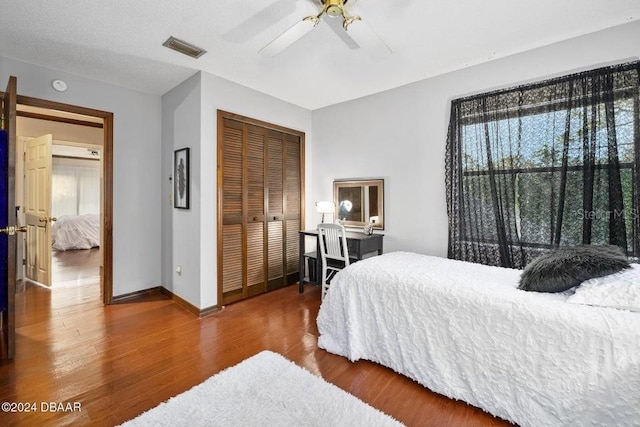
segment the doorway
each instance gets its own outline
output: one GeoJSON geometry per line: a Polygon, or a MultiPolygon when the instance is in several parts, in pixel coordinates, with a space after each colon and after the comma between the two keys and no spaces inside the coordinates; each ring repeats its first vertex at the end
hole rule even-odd
{"type": "Polygon", "coordinates": [[[17,117],[17,151],[25,153],[22,160],[18,154],[16,161],[16,206],[19,224],[25,224],[29,229],[36,230],[30,234],[43,238],[45,244],[41,248],[38,239],[28,239],[23,233],[18,240],[18,266],[22,260],[23,267],[17,269],[17,278],[33,281],[46,286],[81,285],[90,283],[94,286],[99,286],[100,267],[100,226],[102,166],[101,159],[103,136],[102,127],[64,123],[43,118],[17,117]],[[47,145],[43,160],[32,154],[32,148],[47,145]],[[39,170],[44,179],[33,179],[35,162],[45,166],[39,170]],[[42,209],[34,207],[40,199],[44,200],[42,209]],[[41,263],[37,257],[49,259],[41,263]],[[40,136],[43,131],[49,133],[40,136]]]}
{"type": "MultiPolygon", "coordinates": [[[[20,226],[17,222],[15,199],[16,189],[15,181],[16,163],[23,156],[23,152],[16,150],[16,139],[17,117],[28,117],[86,125],[88,121],[76,116],[92,117],[103,130],[102,177],[100,211],[101,234],[99,279],[100,285],[97,289],[104,304],[112,304],[113,296],[113,237],[113,113],[19,95],[17,91],[17,77],[9,76],[5,92],[0,92],[3,107],[0,111],[0,188],[4,197],[0,197],[0,281],[0,360],[13,360],[15,353],[16,319],[16,279],[18,267],[17,244],[17,236],[24,231],[29,235],[29,225],[20,226]],[[57,113],[54,118],[40,111],[28,111],[27,107],[52,111],[57,113]]],[[[43,307],[36,307],[35,313],[41,312],[43,307]]],[[[47,217],[42,222],[52,220],[47,217]]],[[[49,303],[54,299],[49,297],[49,303]]]]}
{"type": "MultiPolygon", "coordinates": [[[[51,180],[49,191],[62,183],[65,187],[66,197],[56,197],[56,191],[51,192],[50,215],[43,216],[49,220],[47,231],[59,233],[47,239],[49,284],[68,285],[81,285],[85,283],[99,286],[99,291],[91,294],[100,294],[103,304],[112,303],[112,169],[113,117],[112,113],[27,97],[18,96],[17,115],[17,153],[24,153],[22,146],[28,139],[48,133],[52,135],[51,156],[51,180]],[[79,228],[84,230],[82,237],[77,235],[79,228]]],[[[23,249],[18,246],[18,260],[23,259],[26,269],[17,269],[18,277],[27,272],[30,263],[28,245],[25,237],[23,249]]],[[[16,182],[16,200],[27,191],[25,178],[23,183],[16,182]]],[[[25,219],[23,207],[29,204],[24,199],[18,204],[18,221],[25,219]]],[[[21,174],[20,166],[27,163],[17,154],[16,173],[21,174]]],[[[34,253],[44,253],[40,249],[34,253]]],[[[40,255],[41,260],[47,257],[40,255]]]]}

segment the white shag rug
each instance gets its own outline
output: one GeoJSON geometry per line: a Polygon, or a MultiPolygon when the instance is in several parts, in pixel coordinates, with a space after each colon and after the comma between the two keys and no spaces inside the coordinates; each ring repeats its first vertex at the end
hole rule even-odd
{"type": "Polygon", "coordinates": [[[213,376],[202,383],[123,424],[128,427],[148,426],[283,426],[403,426],[399,422],[334,385],[298,366],[277,353],[264,351],[213,376]]]}

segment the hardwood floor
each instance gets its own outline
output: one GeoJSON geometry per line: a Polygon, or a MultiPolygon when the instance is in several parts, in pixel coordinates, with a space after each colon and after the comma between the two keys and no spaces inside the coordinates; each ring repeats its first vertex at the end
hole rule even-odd
{"type": "Polygon", "coordinates": [[[159,293],[138,301],[108,306],[102,306],[96,279],[79,279],[48,289],[27,283],[17,296],[17,349],[15,361],[0,367],[0,402],[35,403],[36,411],[31,413],[0,413],[0,425],[113,425],[121,423],[198,384],[217,372],[265,349],[280,353],[291,360],[410,426],[488,426],[509,425],[475,408],[433,393],[414,382],[383,367],[367,361],[352,363],[346,359],[318,349],[315,319],[319,308],[320,297],[318,288],[308,287],[302,296],[295,285],[231,305],[209,317],[198,319],[159,293]],[[47,402],[80,404],[81,412],[41,411],[52,407],[47,402]]]}
{"type": "Polygon", "coordinates": [[[52,256],[52,284],[66,283],[89,278],[95,278],[99,276],[99,270],[101,262],[100,251],[99,247],[90,249],[63,251],[53,251],[52,256]]]}

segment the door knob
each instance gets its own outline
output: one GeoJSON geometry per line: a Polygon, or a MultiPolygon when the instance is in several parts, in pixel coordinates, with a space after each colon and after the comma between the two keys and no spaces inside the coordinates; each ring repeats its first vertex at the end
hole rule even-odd
{"type": "Polygon", "coordinates": [[[11,236],[16,234],[16,232],[26,232],[28,227],[24,226],[18,226],[20,227],[12,226],[8,226],[5,228],[0,228],[0,234],[7,234],[11,236]]]}

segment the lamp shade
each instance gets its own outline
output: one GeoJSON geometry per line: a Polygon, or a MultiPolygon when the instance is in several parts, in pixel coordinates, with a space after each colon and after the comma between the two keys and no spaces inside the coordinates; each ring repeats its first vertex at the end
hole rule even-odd
{"type": "Polygon", "coordinates": [[[335,209],[335,203],[332,201],[320,201],[316,202],[316,208],[318,213],[326,214],[329,213],[333,213],[335,209]]]}

